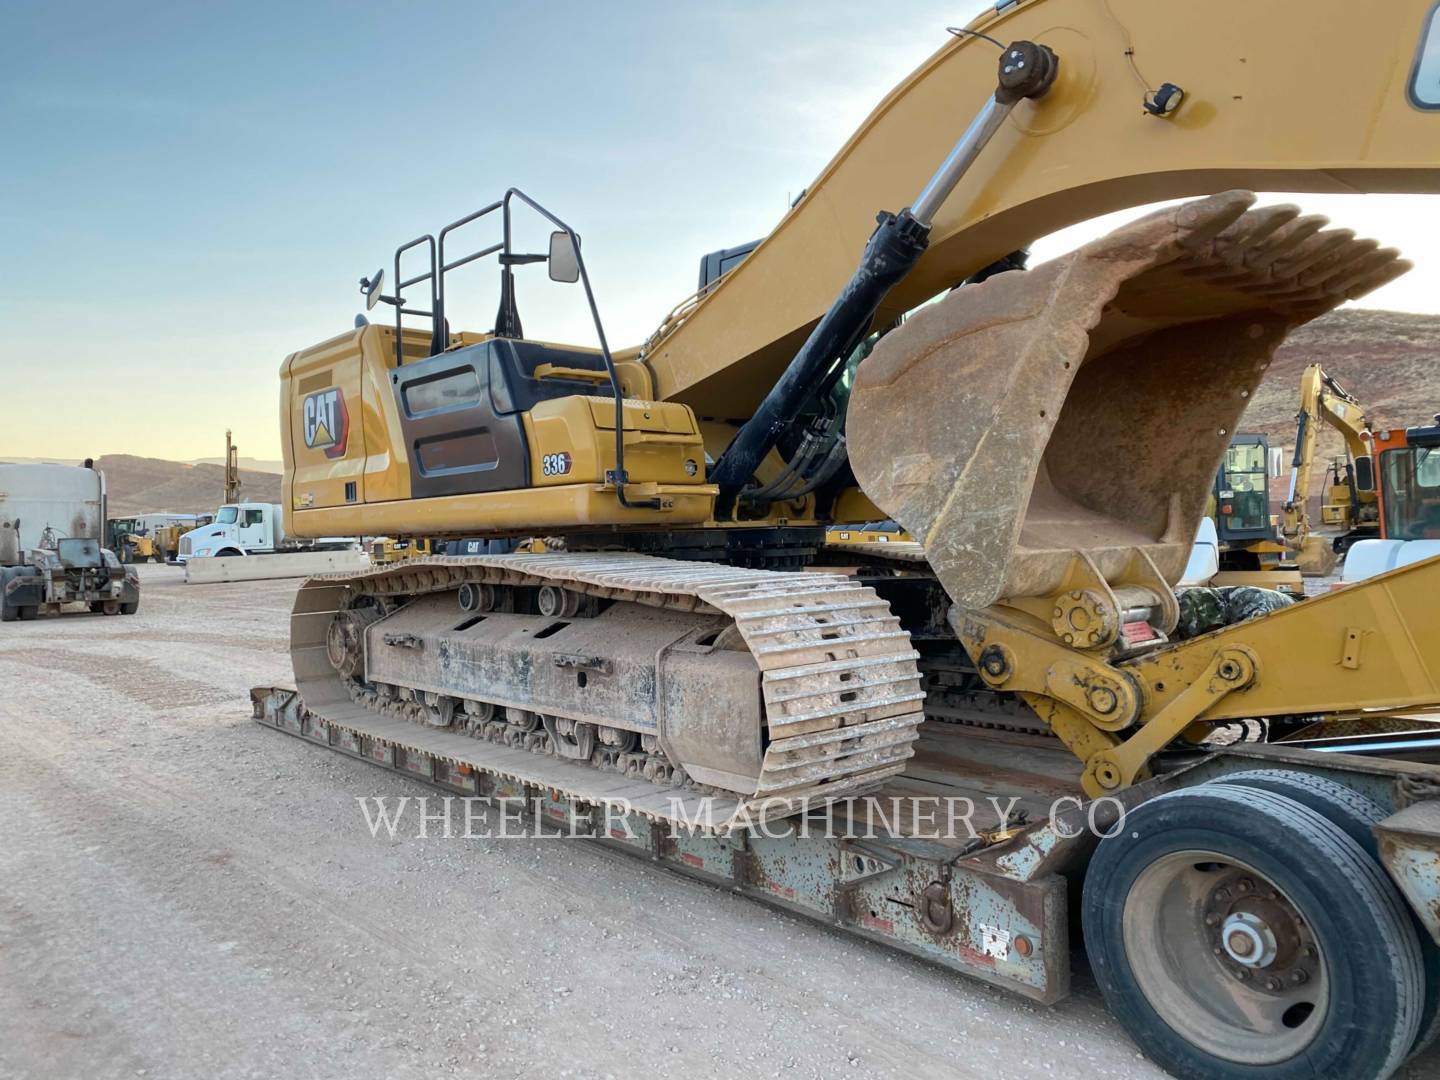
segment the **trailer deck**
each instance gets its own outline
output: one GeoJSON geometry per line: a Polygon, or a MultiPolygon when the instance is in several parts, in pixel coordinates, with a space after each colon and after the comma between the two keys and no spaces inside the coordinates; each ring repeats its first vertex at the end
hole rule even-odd
{"type": "MultiPolygon", "coordinates": [[[[801,817],[720,832],[705,823],[729,818],[729,807],[707,810],[693,793],[676,792],[695,826],[677,826],[674,812],[661,813],[651,786],[443,730],[378,716],[358,707],[323,719],[306,709],[293,689],[259,687],[251,692],[257,722],[432,786],[446,795],[487,800],[532,830],[586,837],[682,873],[906,952],[1050,1005],[1069,993],[1071,958],[1068,876],[1081,872],[1100,835],[1113,831],[1123,811],[1167,790],[1264,764],[1337,777],[1393,811],[1404,811],[1407,795],[1440,789],[1440,767],[1272,745],[1237,747],[1203,756],[1111,799],[1081,801],[1078,761],[1056,740],[1030,734],[926,721],[905,772],[867,799],[844,800],[801,817]]],[[[1440,866],[1440,834],[1419,837],[1414,813],[1396,823],[1406,842],[1397,879],[1418,910],[1435,911],[1440,903],[1440,879],[1425,868],[1440,866]]]]}

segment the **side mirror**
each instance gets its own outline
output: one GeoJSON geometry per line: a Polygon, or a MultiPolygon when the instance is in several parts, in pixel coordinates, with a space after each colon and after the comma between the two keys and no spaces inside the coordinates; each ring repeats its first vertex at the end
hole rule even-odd
{"type": "Polygon", "coordinates": [[[384,279],[384,271],[382,267],[371,278],[362,278],[360,282],[361,290],[366,300],[366,309],[371,310],[379,302],[384,279]]]}
{"type": "Polygon", "coordinates": [[[578,237],[572,242],[572,234],[562,230],[551,232],[548,259],[548,273],[551,280],[563,283],[574,283],[579,280],[578,237]]]}

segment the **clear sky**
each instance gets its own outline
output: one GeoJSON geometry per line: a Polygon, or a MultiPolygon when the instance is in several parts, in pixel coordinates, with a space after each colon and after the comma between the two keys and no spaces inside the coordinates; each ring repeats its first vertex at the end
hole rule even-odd
{"type": "MultiPolygon", "coordinates": [[[[487,203],[513,184],[533,194],[584,234],[587,259],[612,345],[636,344],[694,285],[700,254],[765,234],[883,94],[943,42],[945,25],[966,22],[981,4],[856,0],[732,3],[60,3],[8,0],[0,77],[0,253],[0,374],[5,375],[0,455],[70,457],[118,451],[177,459],[220,455],[227,426],[246,456],[278,458],[277,370],[285,354],[346,329],[361,306],[355,281],[389,260],[396,245],[487,203]]],[[[1407,250],[1421,268],[1364,303],[1407,310],[1440,311],[1440,238],[1420,234],[1416,199],[1301,197],[1303,205],[1407,250]]],[[[550,289],[534,267],[519,288],[527,331],[546,338],[591,343],[578,290],[550,289]]],[[[483,330],[493,323],[495,275],[474,270],[472,301],[456,323],[483,330]]],[[[1081,226],[1039,246],[1045,257],[1101,230],[1081,226]]]]}

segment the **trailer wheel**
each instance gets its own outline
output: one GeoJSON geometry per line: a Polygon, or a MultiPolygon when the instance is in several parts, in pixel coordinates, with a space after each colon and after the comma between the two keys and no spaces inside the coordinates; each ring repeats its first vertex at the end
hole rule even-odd
{"type": "Polygon", "coordinates": [[[1246,786],[1210,784],[1153,798],[1126,815],[1123,831],[1101,841],[1087,874],[1082,905],[1087,956],[1111,1011],[1148,1055],[1177,1077],[1211,1080],[1309,1080],[1316,1076],[1378,1079],[1389,1075],[1409,1053],[1419,1028],[1424,991],[1419,943],[1408,912],[1378,864],[1338,826],[1294,799],[1246,786]]]}
{"type": "Polygon", "coordinates": [[[21,621],[28,621],[36,619],[38,615],[38,607],[35,605],[23,605],[18,607],[18,615],[21,621]]]}
{"type": "MultiPolygon", "coordinates": [[[[1276,769],[1257,769],[1228,774],[1211,782],[1217,784],[1230,784],[1270,791],[1289,798],[1318,813],[1340,828],[1378,863],[1379,853],[1373,827],[1387,816],[1386,811],[1372,799],[1328,778],[1294,770],[1276,769]]],[[[1419,1032],[1410,1056],[1419,1053],[1432,1044],[1440,1033],[1440,948],[1411,910],[1410,917],[1421,947],[1425,980],[1425,997],[1419,1032]]]]}
{"type": "Polygon", "coordinates": [[[139,605],[138,599],[132,602],[122,602],[120,605],[120,613],[123,615],[133,615],[137,613],[139,605]]]}
{"type": "Polygon", "coordinates": [[[19,616],[19,610],[17,606],[10,604],[4,595],[3,590],[4,579],[0,579],[0,622],[9,622],[16,621],[19,616]]]}

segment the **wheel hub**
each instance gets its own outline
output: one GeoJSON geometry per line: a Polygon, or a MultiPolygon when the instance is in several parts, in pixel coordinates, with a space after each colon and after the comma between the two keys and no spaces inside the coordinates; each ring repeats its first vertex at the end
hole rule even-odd
{"type": "Polygon", "coordinates": [[[1221,935],[1224,950],[1231,960],[1248,968],[1265,968],[1274,962],[1278,952],[1274,934],[1263,920],[1249,912],[1236,912],[1224,921],[1221,935]]]}
{"type": "Polygon", "coordinates": [[[1262,879],[1258,880],[1242,871],[1220,872],[1221,881],[1210,889],[1202,919],[1211,932],[1211,952],[1237,981],[1251,983],[1255,989],[1272,993],[1287,992],[1308,982],[1319,973],[1318,955],[1309,926],[1291,903],[1262,879]]]}

